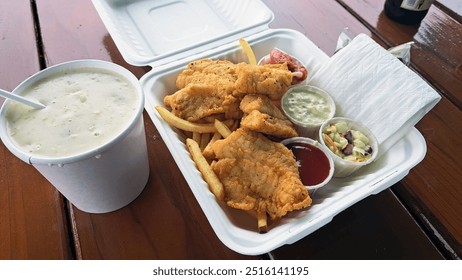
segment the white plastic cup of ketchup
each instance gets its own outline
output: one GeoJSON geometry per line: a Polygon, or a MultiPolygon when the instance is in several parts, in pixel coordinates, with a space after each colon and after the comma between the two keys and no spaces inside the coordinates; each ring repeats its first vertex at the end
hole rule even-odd
{"type": "Polygon", "coordinates": [[[280,142],[292,151],[296,160],[300,176],[302,182],[308,189],[310,196],[313,196],[318,189],[324,186],[332,179],[334,172],[334,164],[333,160],[329,154],[328,148],[327,148],[317,141],[306,137],[292,137],[280,142]]]}

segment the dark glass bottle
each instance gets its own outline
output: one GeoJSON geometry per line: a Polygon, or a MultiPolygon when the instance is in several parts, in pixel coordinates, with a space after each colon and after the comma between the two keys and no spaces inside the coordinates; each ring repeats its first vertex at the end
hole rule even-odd
{"type": "Polygon", "coordinates": [[[434,0],[386,0],[384,7],[384,11],[387,16],[393,20],[400,23],[405,24],[411,25],[420,23],[427,13],[430,7],[434,0]]]}

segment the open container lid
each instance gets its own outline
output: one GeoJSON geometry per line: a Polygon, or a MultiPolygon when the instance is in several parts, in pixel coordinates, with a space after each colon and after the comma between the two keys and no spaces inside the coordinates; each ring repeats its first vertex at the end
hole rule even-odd
{"type": "Polygon", "coordinates": [[[233,1],[219,0],[135,0],[127,1],[117,0],[91,0],[123,57],[129,63],[136,66],[159,66],[177,60],[229,43],[234,42],[240,38],[268,29],[268,25],[274,18],[274,13],[259,0],[237,0],[233,1]]]}

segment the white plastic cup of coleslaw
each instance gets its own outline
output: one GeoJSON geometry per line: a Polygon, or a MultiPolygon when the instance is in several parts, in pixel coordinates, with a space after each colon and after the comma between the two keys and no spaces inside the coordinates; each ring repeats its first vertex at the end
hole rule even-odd
{"type": "Polygon", "coordinates": [[[320,127],[325,121],[334,117],[336,110],[336,106],[334,101],[328,93],[321,89],[310,85],[298,85],[292,87],[285,93],[281,99],[281,108],[288,119],[294,124],[299,136],[316,139],[320,127]]]}
{"type": "Polygon", "coordinates": [[[323,123],[319,130],[318,138],[320,143],[327,148],[327,150],[334,162],[335,169],[333,177],[339,178],[343,177],[347,177],[355,172],[359,169],[375,161],[377,157],[378,153],[378,142],[376,138],[372,132],[361,123],[348,118],[342,117],[335,117],[323,123]],[[330,141],[325,139],[325,137],[323,134],[328,126],[334,125],[341,122],[345,123],[348,130],[361,132],[362,137],[366,137],[368,142],[367,144],[371,150],[365,161],[354,161],[346,159],[346,157],[343,157],[343,153],[335,152],[333,150],[333,146],[331,142],[337,143],[335,139],[330,141]]]}
{"type": "Polygon", "coordinates": [[[34,167],[65,197],[80,210],[91,213],[106,213],[122,208],[134,200],[144,190],[149,174],[149,169],[143,117],[144,97],[139,81],[131,72],[121,66],[108,62],[96,60],[77,60],[56,65],[43,70],[28,78],[14,89],[13,93],[34,99],[46,105],[45,109],[37,110],[10,100],[5,101],[0,111],[0,136],[4,144],[15,156],[34,167]]]}

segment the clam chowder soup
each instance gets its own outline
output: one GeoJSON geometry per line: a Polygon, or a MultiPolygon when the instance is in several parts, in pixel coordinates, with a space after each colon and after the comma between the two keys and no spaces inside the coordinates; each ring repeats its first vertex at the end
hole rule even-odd
{"type": "Polygon", "coordinates": [[[45,109],[37,110],[19,103],[12,102],[6,113],[8,132],[13,141],[19,148],[32,155],[50,157],[65,157],[85,153],[103,145],[113,139],[128,127],[136,115],[141,96],[127,79],[115,73],[99,69],[87,68],[81,68],[60,72],[36,82],[26,89],[23,95],[37,100],[47,106],[45,109]]]}

